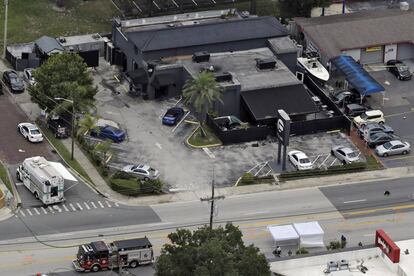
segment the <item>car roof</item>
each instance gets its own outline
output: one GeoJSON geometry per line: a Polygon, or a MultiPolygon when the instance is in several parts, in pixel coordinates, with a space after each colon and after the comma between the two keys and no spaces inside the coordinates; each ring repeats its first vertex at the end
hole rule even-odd
{"type": "Polygon", "coordinates": [[[348,104],[346,107],[349,109],[363,109],[367,108],[363,106],[358,104],[352,103],[354,104],[348,104]]]}
{"type": "Polygon", "coordinates": [[[23,122],[25,123],[20,123],[20,125],[28,127],[30,129],[38,129],[38,128],[35,124],[27,122],[23,122]]]}
{"type": "Polygon", "coordinates": [[[393,140],[388,142],[391,143],[394,147],[394,145],[405,144],[400,140],[393,140]]]}
{"type": "Polygon", "coordinates": [[[349,153],[354,152],[351,148],[344,146],[339,146],[335,148],[337,149],[335,150],[341,150],[345,153],[349,153]]]}
{"type": "Polygon", "coordinates": [[[149,165],[141,164],[136,164],[132,166],[135,166],[140,169],[147,170],[151,167],[149,165]]]}
{"type": "Polygon", "coordinates": [[[368,115],[376,115],[381,114],[381,115],[383,114],[381,110],[369,110],[364,112],[368,115]]]}
{"type": "Polygon", "coordinates": [[[308,158],[306,154],[300,151],[291,151],[292,156],[293,155],[297,155],[296,156],[301,159],[302,158],[308,158]]]}

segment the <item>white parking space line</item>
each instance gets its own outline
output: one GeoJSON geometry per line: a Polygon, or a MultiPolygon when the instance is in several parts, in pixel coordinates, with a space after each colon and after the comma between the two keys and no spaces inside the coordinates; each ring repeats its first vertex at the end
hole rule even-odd
{"type": "Polygon", "coordinates": [[[117,203],[114,204],[116,205],[114,206],[119,207],[119,204],[117,203]]]}
{"type": "Polygon", "coordinates": [[[204,147],[205,148],[202,148],[205,153],[212,159],[216,158],[215,157],[215,156],[209,149],[204,147]]]}
{"type": "Polygon", "coordinates": [[[91,204],[96,210],[97,207],[94,202],[91,202],[91,204]]]}
{"type": "Polygon", "coordinates": [[[22,212],[24,211],[20,210],[19,213],[23,216],[25,217],[26,215],[22,212]]]}
{"type": "Polygon", "coordinates": [[[361,199],[357,200],[348,201],[342,202],[345,204],[352,203],[363,202],[364,202],[368,199],[361,199]]]}
{"type": "Polygon", "coordinates": [[[41,210],[45,213],[43,214],[47,214],[47,210],[43,207],[41,207],[41,210]]]}
{"type": "Polygon", "coordinates": [[[98,200],[98,204],[102,207],[100,208],[105,208],[103,204],[99,201],[98,200]]]}
{"type": "Polygon", "coordinates": [[[50,206],[47,207],[50,212],[54,214],[55,213],[52,207],[50,206]]]}
{"type": "Polygon", "coordinates": [[[105,201],[105,202],[108,207],[112,207],[108,201],[105,201]]]}
{"type": "Polygon", "coordinates": [[[190,111],[188,111],[183,117],[180,121],[181,122],[177,123],[177,125],[173,128],[171,132],[174,132],[181,124],[190,113],[190,111]]]}
{"type": "Polygon", "coordinates": [[[78,203],[76,203],[80,210],[83,210],[82,206],[78,203]]]}
{"type": "Polygon", "coordinates": [[[84,204],[89,211],[91,209],[87,203],[85,201],[84,204]]]}
{"type": "Polygon", "coordinates": [[[20,186],[24,184],[22,182],[18,182],[14,184],[17,186],[20,186]]]}
{"type": "Polygon", "coordinates": [[[75,211],[76,211],[76,209],[71,202],[70,204],[69,204],[72,210],[75,211]]]}
{"type": "Polygon", "coordinates": [[[39,214],[40,216],[40,213],[35,207],[34,210],[38,216],[39,214]]]}
{"type": "Polygon", "coordinates": [[[26,209],[26,211],[30,216],[34,216],[33,215],[30,210],[31,209],[26,209]]]}
{"type": "Polygon", "coordinates": [[[53,208],[59,212],[59,213],[63,211],[62,210],[58,205],[54,205],[53,208]]]}
{"type": "Polygon", "coordinates": [[[64,203],[63,205],[62,205],[66,212],[70,211],[69,210],[64,203]]]}
{"type": "Polygon", "coordinates": [[[158,142],[154,144],[160,149],[162,149],[161,143],[160,145],[158,142]]]}

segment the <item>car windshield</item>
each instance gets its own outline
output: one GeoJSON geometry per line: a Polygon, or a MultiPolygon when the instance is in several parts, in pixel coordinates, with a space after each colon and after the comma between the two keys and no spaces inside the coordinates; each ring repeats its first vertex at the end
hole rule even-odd
{"type": "Polygon", "coordinates": [[[384,144],[383,147],[388,150],[389,149],[393,146],[392,145],[390,142],[388,142],[384,144]]]}
{"type": "Polygon", "coordinates": [[[368,117],[366,113],[364,113],[360,115],[360,118],[364,120],[366,120],[368,117]]]}
{"type": "Polygon", "coordinates": [[[30,130],[31,134],[35,135],[40,134],[40,131],[37,129],[32,129],[30,130]]]}
{"type": "Polygon", "coordinates": [[[351,152],[346,155],[350,158],[354,158],[358,156],[357,155],[355,152],[351,152]]]}
{"type": "Polygon", "coordinates": [[[402,72],[407,71],[409,71],[409,67],[408,66],[403,64],[399,64],[399,66],[397,63],[396,67],[397,66],[398,71],[402,72]]]}
{"type": "Polygon", "coordinates": [[[304,158],[299,160],[301,161],[300,162],[301,164],[310,163],[310,160],[308,158],[304,158]]]}
{"type": "Polygon", "coordinates": [[[12,76],[10,79],[10,82],[13,84],[20,84],[21,83],[19,79],[15,77],[12,76]]]}

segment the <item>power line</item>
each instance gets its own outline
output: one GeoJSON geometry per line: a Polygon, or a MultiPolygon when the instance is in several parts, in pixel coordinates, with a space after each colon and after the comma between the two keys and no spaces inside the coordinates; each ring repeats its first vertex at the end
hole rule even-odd
{"type": "Polygon", "coordinates": [[[210,202],[211,207],[210,210],[210,230],[214,229],[213,228],[213,221],[215,204],[215,200],[218,200],[226,198],[223,196],[215,196],[215,184],[214,167],[213,169],[213,173],[212,188],[212,192],[211,197],[201,198],[199,199],[202,201],[206,201],[210,202]]]}

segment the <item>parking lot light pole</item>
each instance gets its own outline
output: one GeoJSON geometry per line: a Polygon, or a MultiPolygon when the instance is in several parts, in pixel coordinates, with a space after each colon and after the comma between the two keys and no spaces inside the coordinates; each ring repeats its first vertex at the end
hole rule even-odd
{"type": "Polygon", "coordinates": [[[61,100],[69,102],[72,104],[72,118],[71,122],[72,126],[71,137],[72,142],[71,145],[71,160],[74,160],[74,134],[75,128],[74,124],[75,116],[74,102],[75,101],[64,98],[58,97],[54,99],[57,100],[61,100]]]}

